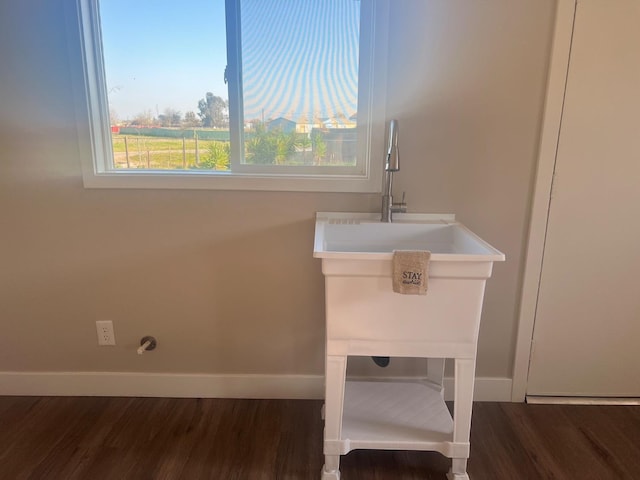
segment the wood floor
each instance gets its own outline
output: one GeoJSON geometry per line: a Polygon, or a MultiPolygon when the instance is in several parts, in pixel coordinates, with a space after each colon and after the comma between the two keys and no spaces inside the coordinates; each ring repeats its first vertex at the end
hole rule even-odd
{"type": "MultiPolygon", "coordinates": [[[[109,479],[261,480],[282,479],[318,480],[323,461],[320,401],[273,400],[179,399],[41,397],[0,397],[0,479],[92,480],[109,479]]],[[[560,479],[575,480],[640,479],[640,407],[531,405],[502,403],[476,403],[474,407],[470,458],[468,470],[471,480],[560,479]]],[[[353,451],[341,459],[342,480],[444,480],[450,461],[433,452],[353,451]]]]}

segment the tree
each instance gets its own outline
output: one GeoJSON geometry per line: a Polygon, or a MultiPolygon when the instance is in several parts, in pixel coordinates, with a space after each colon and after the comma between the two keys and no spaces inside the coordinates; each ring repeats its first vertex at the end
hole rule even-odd
{"type": "Polygon", "coordinates": [[[230,143],[228,142],[213,141],[209,147],[206,156],[200,163],[199,168],[218,170],[229,170],[230,143]]]}
{"type": "Polygon", "coordinates": [[[171,126],[174,127],[179,127],[181,124],[182,119],[181,116],[181,112],[177,111],[173,111],[171,115],[171,126]]]}
{"type": "Polygon", "coordinates": [[[250,136],[246,143],[246,159],[248,163],[259,164],[275,164],[282,165],[287,163],[296,153],[296,144],[298,137],[295,131],[288,133],[284,133],[282,129],[266,130],[264,123],[255,123],[255,130],[250,136]]]}
{"type": "Polygon", "coordinates": [[[278,130],[272,133],[275,139],[275,143],[277,148],[276,163],[282,166],[295,152],[296,135],[294,131],[286,135],[282,130],[278,130]]]}
{"type": "Polygon", "coordinates": [[[192,111],[190,111],[185,113],[183,122],[183,126],[189,128],[197,127],[201,126],[201,121],[197,118],[195,113],[192,111]]]}
{"type": "Polygon", "coordinates": [[[118,125],[120,122],[119,116],[118,115],[114,108],[109,108],[109,111],[110,125],[118,125]]]}
{"type": "Polygon", "coordinates": [[[246,159],[248,163],[257,164],[274,164],[278,155],[278,146],[275,141],[275,138],[267,132],[263,123],[255,124],[255,133],[246,141],[246,159]]]}
{"type": "Polygon", "coordinates": [[[224,128],[228,126],[227,118],[228,102],[222,98],[214,95],[210,92],[206,92],[206,99],[201,99],[198,103],[198,115],[200,118],[204,127],[209,128],[213,127],[220,128],[224,128]]]}
{"type": "Polygon", "coordinates": [[[181,112],[170,108],[165,108],[164,113],[158,116],[158,120],[161,126],[166,127],[179,127],[181,123],[181,112]]]}
{"type": "Polygon", "coordinates": [[[153,124],[154,120],[153,114],[150,109],[145,111],[141,112],[136,115],[132,121],[132,125],[141,126],[149,126],[153,124]]]}
{"type": "Polygon", "coordinates": [[[323,136],[320,132],[316,131],[313,134],[311,139],[312,143],[313,156],[317,163],[323,160],[326,154],[327,148],[323,136]]]}
{"type": "Polygon", "coordinates": [[[303,163],[306,164],[310,163],[308,158],[310,153],[312,153],[312,142],[307,134],[301,134],[296,137],[296,142],[295,146],[302,152],[303,163]]]}

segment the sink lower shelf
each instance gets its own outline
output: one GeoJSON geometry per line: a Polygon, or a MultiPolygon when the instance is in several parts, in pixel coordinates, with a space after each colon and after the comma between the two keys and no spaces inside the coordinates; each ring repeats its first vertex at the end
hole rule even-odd
{"type": "Polygon", "coordinates": [[[445,454],[450,450],[453,436],[453,421],[444,401],[441,389],[428,384],[415,382],[375,381],[347,381],[345,387],[342,427],[342,440],[344,453],[356,449],[428,450],[438,451],[445,454]]]}

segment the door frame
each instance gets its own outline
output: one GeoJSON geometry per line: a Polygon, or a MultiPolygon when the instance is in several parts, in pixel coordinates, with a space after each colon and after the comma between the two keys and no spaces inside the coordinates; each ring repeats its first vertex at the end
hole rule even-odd
{"type": "Polygon", "coordinates": [[[529,365],[546,237],[554,171],[556,163],[558,146],[562,124],[562,118],[577,4],[577,0],[557,0],[554,30],[549,68],[535,183],[530,217],[520,305],[519,310],[513,373],[511,400],[515,402],[523,402],[526,395],[529,365]]]}

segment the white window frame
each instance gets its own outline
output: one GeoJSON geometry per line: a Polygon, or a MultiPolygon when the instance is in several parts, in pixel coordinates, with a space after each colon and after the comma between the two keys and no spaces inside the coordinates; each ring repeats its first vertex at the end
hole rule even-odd
{"type": "MultiPolygon", "coordinates": [[[[151,188],[341,192],[381,192],[385,121],[387,48],[389,0],[362,0],[358,96],[358,167],[345,174],[338,174],[326,169],[298,173],[297,167],[271,166],[266,169],[254,168],[248,169],[233,163],[241,146],[239,133],[235,139],[231,127],[232,171],[172,170],[116,170],[112,168],[112,149],[101,35],[98,0],[75,0],[75,11],[69,11],[70,55],[73,77],[83,180],[86,188],[151,188]]],[[[242,95],[238,78],[229,83],[238,87],[234,92],[231,88],[228,95],[242,95]]],[[[233,12],[227,12],[227,21],[238,21],[233,12]]],[[[241,101],[230,102],[230,108],[241,108],[241,101]]],[[[228,45],[228,50],[239,49],[238,45],[228,45]]]]}

